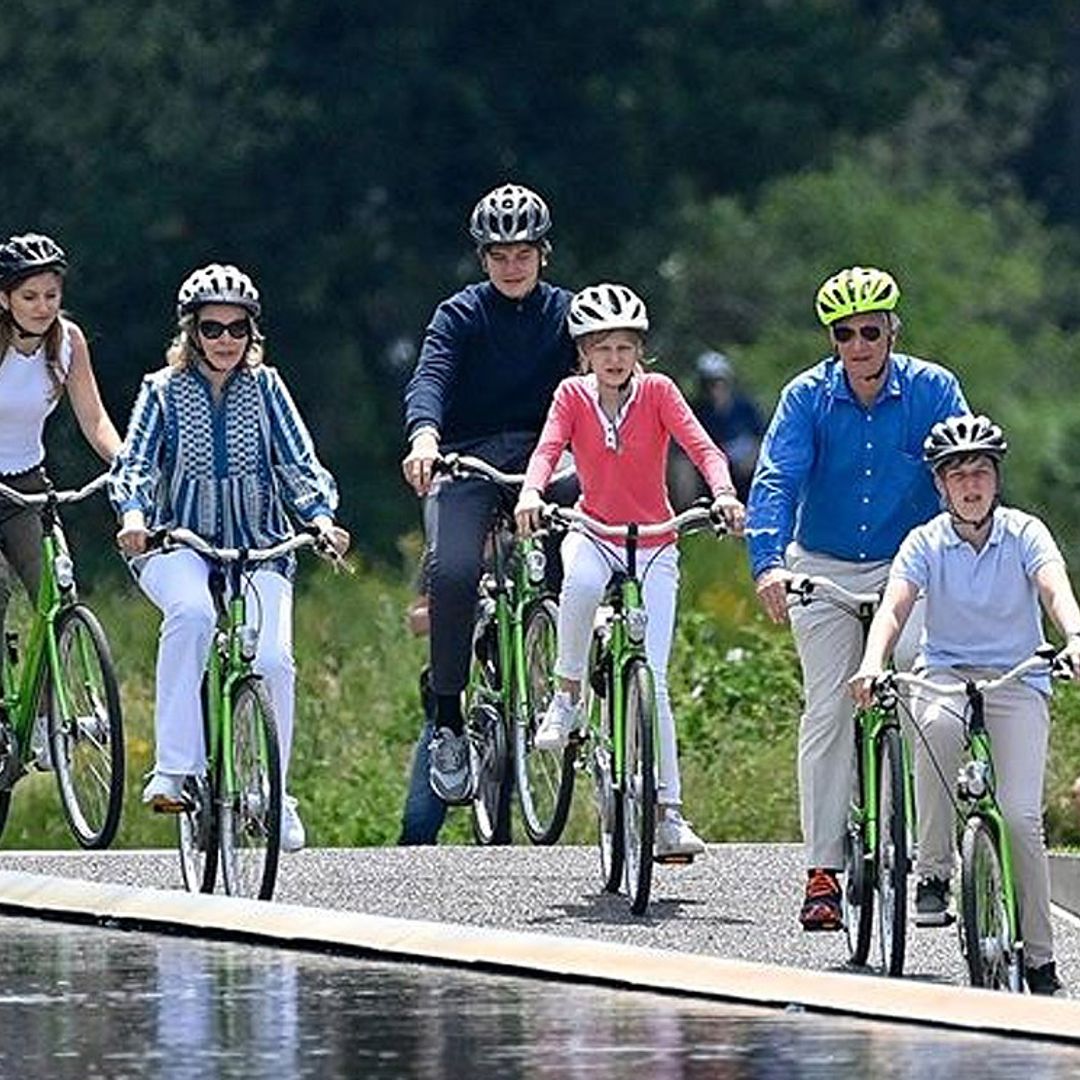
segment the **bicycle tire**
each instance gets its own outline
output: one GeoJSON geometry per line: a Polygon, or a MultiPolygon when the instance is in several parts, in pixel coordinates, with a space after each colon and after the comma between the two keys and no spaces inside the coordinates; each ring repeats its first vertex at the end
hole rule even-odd
{"type": "Polygon", "coordinates": [[[469,685],[475,690],[482,687],[484,692],[471,700],[467,707],[467,728],[473,788],[472,807],[472,822],[474,838],[482,846],[506,845],[511,842],[512,768],[510,738],[500,701],[499,690],[501,683],[497,657],[498,653],[494,623],[489,623],[474,639],[473,656],[473,670],[469,685]]]}
{"type": "MultiPolygon", "coordinates": [[[[220,824],[217,812],[220,779],[219,768],[215,765],[212,772],[208,769],[200,776],[186,777],[184,788],[190,807],[177,816],[177,839],[183,882],[189,892],[213,893],[216,881],[219,861],[220,824]]],[[[211,745],[209,727],[209,710],[207,677],[204,672],[200,693],[204,745],[208,752],[211,745]]],[[[220,752],[217,759],[220,764],[220,752]]]]}
{"type": "Polygon", "coordinates": [[[71,716],[60,716],[61,697],[52,683],[58,673],[50,671],[46,687],[48,730],[52,759],[61,803],[69,828],[78,844],[85,849],[108,848],[115,836],[121,816],[124,790],[124,738],[119,691],[110,649],[102,626],[92,611],[84,604],[76,604],[61,611],[56,626],[58,666],[71,716]]]}
{"type": "Polygon", "coordinates": [[[516,702],[514,733],[515,777],[519,804],[526,833],[535,845],[550,845],[556,843],[564,830],[573,798],[575,746],[572,742],[564,750],[552,751],[536,749],[533,739],[554,692],[558,609],[554,600],[546,596],[530,606],[525,615],[522,633],[526,691],[526,701],[516,702]]]}
{"type": "Polygon", "coordinates": [[[623,789],[623,826],[625,841],[625,883],[633,915],[643,915],[647,908],[651,891],[656,821],[656,785],[654,737],[656,718],[655,693],[651,673],[645,661],[635,657],[626,664],[624,679],[625,704],[624,721],[625,747],[623,789]]]}
{"type": "Polygon", "coordinates": [[[239,681],[233,689],[231,730],[224,733],[219,756],[219,785],[217,789],[220,826],[219,841],[223,882],[226,894],[268,900],[273,896],[280,855],[281,819],[283,794],[279,746],[275,716],[264,682],[258,675],[250,675],[239,681]],[[236,787],[234,792],[226,791],[224,759],[226,754],[231,754],[236,787]]]}
{"type": "Polygon", "coordinates": [[[976,814],[968,819],[961,839],[961,896],[963,944],[972,986],[1021,993],[1023,985],[1023,949],[1011,932],[1005,892],[1004,875],[995,828],[983,815],[976,814]]]}
{"type": "Polygon", "coordinates": [[[876,894],[879,950],[882,971],[891,976],[901,976],[905,959],[907,918],[908,832],[904,799],[905,769],[902,738],[898,728],[890,725],[884,728],[878,741],[878,770],[877,849],[875,853],[874,881],[876,894]]]}
{"type": "Polygon", "coordinates": [[[622,885],[625,854],[622,793],[616,787],[614,773],[614,738],[612,708],[613,695],[610,664],[604,654],[598,635],[594,633],[589,662],[590,677],[585,687],[585,702],[586,716],[592,719],[597,712],[595,723],[598,734],[590,741],[589,762],[598,827],[598,847],[603,888],[605,892],[618,893],[622,885]]]}
{"type": "Polygon", "coordinates": [[[844,878],[841,891],[842,915],[850,963],[859,966],[865,965],[869,956],[873,934],[874,892],[874,864],[872,854],[868,849],[866,830],[866,802],[862,760],[864,734],[860,725],[857,730],[855,754],[859,763],[854,793],[850,804],[844,842],[844,878]]]}

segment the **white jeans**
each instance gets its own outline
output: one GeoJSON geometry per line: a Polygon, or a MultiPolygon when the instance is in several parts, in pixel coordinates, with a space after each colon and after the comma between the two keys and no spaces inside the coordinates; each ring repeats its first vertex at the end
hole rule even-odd
{"type": "MultiPolygon", "coordinates": [[[[208,586],[209,566],[203,558],[188,549],[150,556],[140,571],[138,581],[143,591],[163,613],[157,658],[155,700],[156,769],[164,773],[191,774],[204,770],[206,761],[199,690],[217,619],[208,586]]],[[[264,676],[277,721],[283,781],[287,773],[293,730],[295,667],[292,654],[292,583],[282,575],[270,570],[256,570],[245,590],[248,624],[259,629],[254,669],[264,676]]]]}
{"type": "MultiPolygon", "coordinates": [[[[842,868],[847,815],[855,783],[854,734],[854,704],[847,683],[857,669],[863,654],[863,631],[855,616],[823,600],[790,608],[790,619],[803,673],[804,712],[800,720],[798,762],[801,820],[807,868],[842,868]]],[[[787,568],[798,574],[825,576],[853,592],[870,592],[883,587],[888,577],[889,561],[861,564],[812,553],[792,543],[787,554],[787,568]]],[[[917,651],[924,620],[924,601],[920,599],[915,605],[893,653],[897,668],[910,668],[917,651]]]]}
{"type": "MultiPolygon", "coordinates": [[[[653,676],[657,707],[659,804],[676,805],[681,802],[681,783],[678,765],[676,736],[667,683],[667,670],[671,650],[679,576],[677,546],[669,545],[652,561],[656,549],[639,548],[638,557],[639,574],[648,566],[643,583],[642,595],[648,618],[645,642],[646,657],[653,676]]],[[[578,532],[570,531],[561,545],[564,578],[559,607],[556,676],[580,682],[585,678],[595,615],[615,566],[625,567],[625,552],[620,546],[602,543],[607,555],[601,552],[594,541],[578,532]]]]}
{"type": "MultiPolygon", "coordinates": [[[[1003,686],[985,699],[984,717],[991,741],[997,799],[1009,829],[1027,965],[1037,967],[1053,959],[1053,948],[1048,861],[1042,831],[1042,799],[1049,726],[1049,711],[1046,696],[1024,683],[1014,683],[1003,686]]],[[[921,875],[950,880],[954,868],[956,815],[954,804],[957,774],[964,755],[963,723],[957,713],[965,708],[965,699],[934,697],[921,689],[915,694],[916,744],[925,753],[927,744],[937,766],[917,774],[916,794],[919,841],[918,871],[921,875]]],[[[932,669],[928,677],[950,684],[966,678],[992,677],[1001,673],[980,668],[932,669]]]]}

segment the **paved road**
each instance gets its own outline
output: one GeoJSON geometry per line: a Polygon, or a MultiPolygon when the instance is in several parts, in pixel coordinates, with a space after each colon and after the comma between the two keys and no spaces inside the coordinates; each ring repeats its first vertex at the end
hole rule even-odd
{"type": "MultiPolygon", "coordinates": [[[[276,899],[292,903],[398,917],[449,921],[611,941],[825,970],[845,970],[846,950],[843,934],[805,934],[798,929],[796,918],[803,876],[798,845],[711,845],[707,856],[689,867],[657,868],[652,902],[645,918],[631,916],[625,898],[600,892],[596,851],[582,847],[480,849],[476,847],[319,849],[284,858],[276,899]]],[[[0,853],[0,869],[29,871],[146,887],[181,888],[176,853],[155,851],[57,854],[0,853]]],[[[966,979],[955,928],[909,930],[907,974],[916,979],[964,984],[966,979]]],[[[1058,957],[1062,977],[1074,995],[1080,997],[1080,919],[1055,917],[1058,957]]]]}

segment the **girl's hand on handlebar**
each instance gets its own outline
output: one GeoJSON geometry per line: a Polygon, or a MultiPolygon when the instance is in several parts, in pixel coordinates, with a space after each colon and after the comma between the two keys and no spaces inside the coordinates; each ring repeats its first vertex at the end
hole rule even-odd
{"type": "Polygon", "coordinates": [[[402,462],[402,468],[405,479],[413,488],[417,495],[424,496],[430,491],[433,476],[434,462],[439,458],[439,440],[433,430],[420,432],[413,440],[409,452],[402,462]]]}
{"type": "Polygon", "coordinates": [[[124,555],[131,557],[146,553],[149,536],[142,510],[127,510],[123,515],[121,527],[117,534],[117,544],[124,555]]]}
{"type": "Polygon", "coordinates": [[[744,530],[745,522],[745,507],[732,492],[724,492],[715,496],[711,508],[712,513],[719,515],[724,521],[728,530],[732,535],[741,536],[744,530]]]}
{"type": "Polygon", "coordinates": [[[528,536],[540,527],[540,511],[543,505],[541,493],[535,489],[530,488],[522,490],[514,510],[514,514],[518,530],[524,536],[528,536]]]}
{"type": "Polygon", "coordinates": [[[329,516],[319,515],[313,519],[312,524],[318,531],[318,538],[321,546],[339,558],[345,555],[350,545],[351,537],[348,531],[335,523],[329,516]]]}

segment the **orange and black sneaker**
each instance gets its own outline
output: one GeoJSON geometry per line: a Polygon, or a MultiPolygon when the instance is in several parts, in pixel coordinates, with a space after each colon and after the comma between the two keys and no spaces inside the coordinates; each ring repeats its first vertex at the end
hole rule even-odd
{"type": "Polygon", "coordinates": [[[841,901],[841,893],[836,870],[817,868],[810,871],[807,883],[805,897],[800,914],[800,922],[805,931],[830,931],[841,930],[843,923],[841,901]]]}

